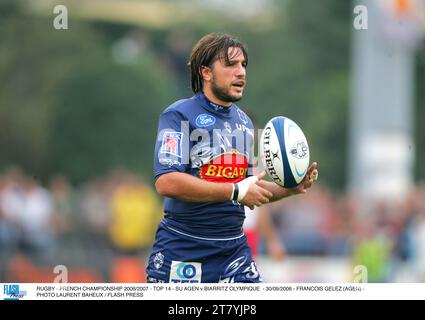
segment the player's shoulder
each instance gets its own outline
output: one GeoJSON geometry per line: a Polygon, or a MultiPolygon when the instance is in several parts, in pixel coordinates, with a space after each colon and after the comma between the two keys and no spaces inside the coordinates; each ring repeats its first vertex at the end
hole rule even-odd
{"type": "Polygon", "coordinates": [[[192,96],[191,98],[181,99],[173,103],[165,109],[162,113],[163,114],[167,114],[171,113],[183,115],[187,114],[192,109],[193,111],[193,106],[197,104],[196,103],[193,98],[192,96]]]}
{"type": "Polygon", "coordinates": [[[233,105],[235,112],[235,117],[239,119],[238,120],[242,121],[245,125],[250,124],[248,125],[253,126],[253,122],[249,115],[239,106],[235,104],[233,104],[233,105]]]}

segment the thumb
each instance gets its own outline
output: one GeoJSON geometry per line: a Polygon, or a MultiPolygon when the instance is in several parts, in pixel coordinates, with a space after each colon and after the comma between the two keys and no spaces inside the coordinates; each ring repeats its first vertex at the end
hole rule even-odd
{"type": "Polygon", "coordinates": [[[262,171],[261,173],[257,175],[258,180],[262,180],[266,175],[267,174],[266,171],[262,171]]]}

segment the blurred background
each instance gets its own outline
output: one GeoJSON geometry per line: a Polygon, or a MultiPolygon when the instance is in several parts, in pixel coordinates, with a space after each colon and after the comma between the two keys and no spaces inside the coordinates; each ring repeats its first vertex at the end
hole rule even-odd
{"type": "Polygon", "coordinates": [[[145,263],[162,210],[161,201],[153,187],[153,153],[158,117],[162,110],[177,99],[191,96],[187,59],[193,44],[208,32],[225,32],[235,35],[247,44],[249,54],[248,83],[243,100],[239,103],[261,128],[273,116],[282,115],[293,118],[303,129],[309,142],[312,160],[319,162],[320,180],[307,194],[282,201],[247,214],[246,230],[256,255],[259,269],[266,282],[425,282],[425,57],[425,0],[366,0],[362,1],[258,0],[167,0],[0,0],[0,282],[53,282],[58,275],[53,272],[57,265],[65,265],[69,282],[145,282],[145,263]]]}

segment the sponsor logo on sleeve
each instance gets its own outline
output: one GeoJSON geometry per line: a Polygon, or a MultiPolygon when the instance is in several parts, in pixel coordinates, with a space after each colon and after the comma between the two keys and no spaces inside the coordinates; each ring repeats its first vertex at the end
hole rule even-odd
{"type": "Polygon", "coordinates": [[[175,156],[181,159],[182,157],[182,147],[183,133],[181,132],[165,132],[163,138],[160,153],[175,156]]]}

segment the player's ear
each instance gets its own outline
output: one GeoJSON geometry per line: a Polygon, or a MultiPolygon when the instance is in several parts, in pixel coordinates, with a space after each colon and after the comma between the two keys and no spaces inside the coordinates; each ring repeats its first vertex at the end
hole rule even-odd
{"type": "Polygon", "coordinates": [[[212,77],[212,75],[211,68],[210,68],[206,66],[202,66],[199,68],[199,72],[201,76],[201,78],[205,81],[210,81],[212,77]]]}

